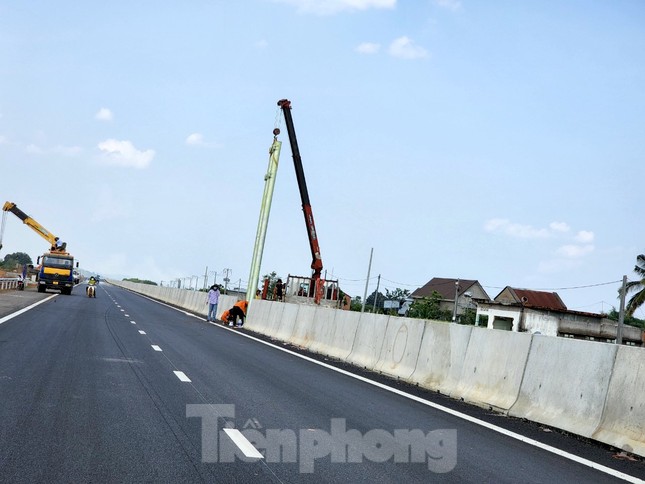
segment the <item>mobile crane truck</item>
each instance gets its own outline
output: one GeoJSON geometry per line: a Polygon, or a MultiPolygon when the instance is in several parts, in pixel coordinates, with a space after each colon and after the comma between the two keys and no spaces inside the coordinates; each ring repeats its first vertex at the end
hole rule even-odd
{"type": "Polygon", "coordinates": [[[2,236],[4,232],[6,218],[6,214],[10,212],[17,216],[24,223],[50,243],[50,250],[38,258],[38,262],[39,268],[37,277],[38,287],[38,292],[44,292],[48,289],[60,290],[63,295],[71,295],[74,284],[74,278],[73,273],[74,267],[74,257],[66,251],[66,243],[59,243],[59,238],[55,236],[35,220],[27,215],[17,207],[15,203],[9,202],[4,202],[3,211],[2,224],[0,230],[0,250],[2,247],[2,236]]]}
{"type": "Polygon", "coordinates": [[[305,176],[295,131],[293,120],[291,114],[291,102],[286,99],[278,100],[278,106],[282,109],[290,143],[296,176],[300,193],[303,211],[312,258],[311,268],[312,270],[311,285],[309,289],[309,296],[314,296],[315,303],[319,304],[324,289],[321,274],[323,267],[319,244],[307,187],[305,176]]]}

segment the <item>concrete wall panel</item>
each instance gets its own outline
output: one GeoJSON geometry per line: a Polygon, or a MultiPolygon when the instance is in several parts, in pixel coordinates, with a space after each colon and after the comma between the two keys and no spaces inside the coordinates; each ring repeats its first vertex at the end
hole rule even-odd
{"type": "Polygon", "coordinates": [[[473,328],[470,338],[460,380],[454,396],[460,397],[469,402],[506,411],[514,404],[519,393],[524,369],[528,356],[531,343],[531,334],[473,328]]]}
{"type": "Polygon", "coordinates": [[[622,346],[618,349],[611,377],[603,415],[600,426],[593,434],[593,438],[627,451],[645,456],[645,388],[643,376],[645,372],[645,349],[622,346]]]}
{"type": "Polygon", "coordinates": [[[518,400],[510,409],[509,414],[556,427],[586,437],[591,437],[600,424],[604,404],[608,391],[610,377],[617,349],[616,345],[563,338],[556,338],[540,335],[534,335],[518,400]]]}
{"type": "Polygon", "coordinates": [[[378,361],[385,338],[389,316],[374,314],[362,313],[358,325],[352,351],[348,357],[347,361],[361,367],[373,369],[378,361]]]}
{"type": "Polygon", "coordinates": [[[415,370],[419,355],[420,348],[426,323],[422,320],[409,318],[391,317],[388,323],[380,356],[376,366],[377,371],[409,381],[415,370]]]}
{"type": "Polygon", "coordinates": [[[465,360],[466,352],[473,327],[446,323],[442,322],[427,321],[420,349],[415,371],[411,377],[412,381],[417,382],[422,386],[449,395],[455,394],[461,375],[463,364],[465,360]]]}

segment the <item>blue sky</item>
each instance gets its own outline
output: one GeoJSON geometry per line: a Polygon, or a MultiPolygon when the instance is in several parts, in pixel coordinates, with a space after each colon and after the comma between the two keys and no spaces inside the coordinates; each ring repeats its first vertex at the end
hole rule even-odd
{"type": "MultiPolygon", "coordinates": [[[[640,219],[645,162],[645,3],[640,1],[478,2],[463,0],[313,0],[46,2],[0,0],[0,194],[64,239],[83,267],[105,275],[136,277],[162,281],[217,271],[232,269],[231,280],[247,283],[273,127],[283,127],[283,145],[261,273],[307,275],[311,260],[288,140],[276,103],[283,98],[290,99],[327,277],[339,279],[346,293],[363,295],[370,250],[374,248],[370,293],[381,274],[381,288],[414,290],[436,276],[479,280],[492,298],[506,286],[557,291],[569,308],[594,313],[617,305],[616,292],[623,274],[633,279],[636,256],[644,252],[645,225],[640,219]]],[[[24,250],[35,259],[47,244],[12,215],[8,220],[1,254],[24,250]]]]}

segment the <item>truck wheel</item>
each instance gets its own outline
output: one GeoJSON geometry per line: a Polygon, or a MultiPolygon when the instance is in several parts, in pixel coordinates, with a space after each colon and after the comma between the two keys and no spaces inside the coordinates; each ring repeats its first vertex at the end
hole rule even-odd
{"type": "Polygon", "coordinates": [[[46,287],[42,285],[39,285],[37,290],[38,290],[39,293],[44,293],[46,291],[46,287]]]}

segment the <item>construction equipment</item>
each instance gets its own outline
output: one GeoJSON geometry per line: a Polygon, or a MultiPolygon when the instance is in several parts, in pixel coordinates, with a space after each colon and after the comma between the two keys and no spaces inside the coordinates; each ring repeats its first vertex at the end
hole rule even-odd
{"type": "Polygon", "coordinates": [[[37,277],[38,287],[38,292],[44,292],[48,289],[60,290],[62,294],[71,295],[74,284],[74,278],[73,274],[74,264],[74,257],[66,251],[66,243],[62,243],[59,238],[55,236],[40,224],[17,207],[15,203],[9,202],[5,202],[3,209],[2,224],[0,228],[0,248],[2,248],[2,236],[4,232],[6,218],[6,214],[10,212],[17,216],[23,223],[31,228],[50,244],[50,250],[38,258],[39,269],[37,277]]]}
{"type": "Polygon", "coordinates": [[[320,249],[307,187],[300,154],[291,113],[291,102],[286,99],[282,99],[277,104],[282,109],[290,143],[302,205],[312,257],[311,270],[312,268],[312,283],[309,289],[311,293],[309,295],[314,297],[318,304],[322,296],[321,275],[323,264],[320,253],[320,249]]]}

